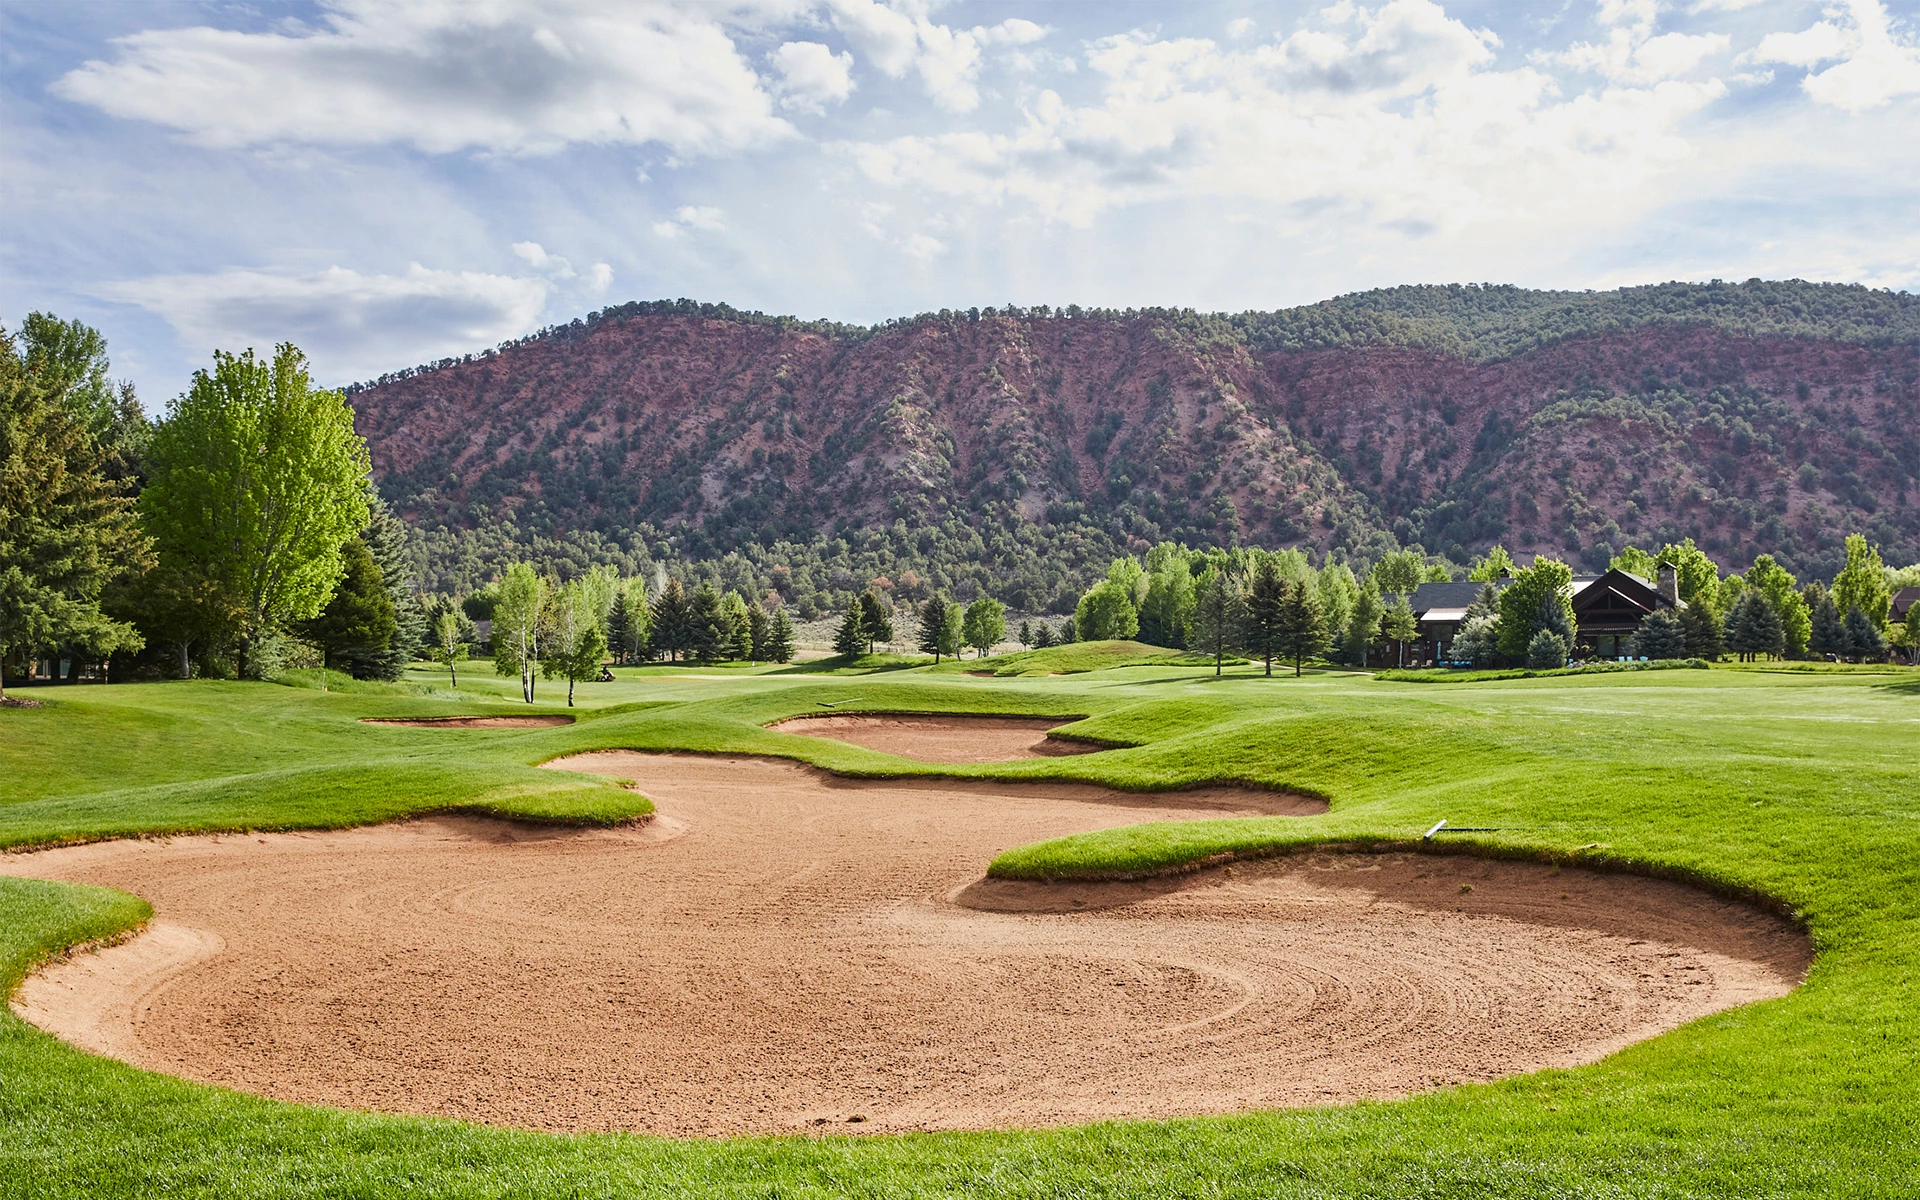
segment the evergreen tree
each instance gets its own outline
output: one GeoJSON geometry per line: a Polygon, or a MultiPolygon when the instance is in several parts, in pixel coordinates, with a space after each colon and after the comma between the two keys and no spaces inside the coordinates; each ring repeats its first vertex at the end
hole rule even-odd
{"type": "Polygon", "coordinates": [[[944,593],[937,592],[923,604],[919,625],[919,648],[921,652],[933,654],[937,663],[943,655],[955,655],[958,651],[962,617],[958,606],[947,599],[944,593]]]}
{"type": "Polygon", "coordinates": [[[1784,637],[1779,617],[1766,595],[1756,588],[1750,587],[1741,594],[1728,610],[1725,626],[1727,647],[1738,655],[1741,661],[1752,661],[1760,654],[1778,654],[1784,652],[1784,637]]]}
{"type": "Polygon", "coordinates": [[[1031,623],[1023,619],[1018,629],[1017,638],[1020,645],[1029,650],[1035,648],[1035,641],[1031,623]]]}
{"type": "Polygon", "coordinates": [[[1190,633],[1189,649],[1214,656],[1217,676],[1221,674],[1224,655],[1238,649],[1245,620],[1245,598],[1236,576],[1219,565],[1208,566],[1199,583],[1190,633]]]}
{"type": "Polygon", "coordinates": [[[878,642],[893,642],[894,634],[891,611],[877,590],[869,588],[859,598],[862,624],[868,640],[867,653],[873,652],[878,642]]]}
{"type": "Polygon", "coordinates": [[[395,613],[387,587],[365,542],[355,537],[340,549],[344,569],[331,597],[321,612],[298,627],[299,634],[322,648],[324,664],[329,667],[345,666],[354,679],[381,677],[396,630],[395,613]]]}
{"type": "Polygon", "coordinates": [[[1476,668],[1493,666],[1499,657],[1498,615],[1484,612],[1477,615],[1470,615],[1464,619],[1457,634],[1448,649],[1450,661],[1472,663],[1476,668]]]}
{"type": "Polygon", "coordinates": [[[46,378],[21,360],[10,337],[0,330],[0,699],[4,699],[4,663],[11,652],[55,645],[78,645],[105,657],[116,650],[138,648],[142,639],[131,625],[111,619],[98,605],[103,587],[122,565],[145,566],[149,552],[120,486],[104,476],[101,446],[63,402],[59,380],[46,378]]]}
{"type": "Polygon", "coordinates": [[[741,661],[753,661],[752,620],[748,602],[737,590],[728,592],[721,602],[721,642],[718,653],[720,657],[741,661]]]}
{"type": "Polygon", "coordinates": [[[1566,666],[1569,651],[1566,643],[1556,632],[1543,628],[1535,633],[1529,644],[1526,656],[1526,666],[1533,670],[1556,669],[1566,666]]]}
{"type": "Polygon", "coordinates": [[[966,607],[962,623],[962,643],[976,649],[977,656],[986,656],[1006,636],[1005,607],[997,600],[981,596],[966,607]]]}
{"type": "Polygon", "coordinates": [[[687,651],[695,662],[712,663],[730,648],[731,632],[722,607],[722,597],[710,581],[701,581],[688,598],[687,635],[687,651]]]}
{"type": "Polygon", "coordinates": [[[1849,645],[1842,615],[1832,596],[1822,587],[1812,599],[1812,612],[1810,623],[1809,650],[1822,657],[1839,657],[1847,654],[1849,645]]]}
{"type": "Polygon", "coordinates": [[[625,665],[630,661],[629,634],[633,623],[628,604],[626,590],[623,588],[616,592],[612,609],[609,614],[607,631],[609,648],[617,663],[625,665]]]}
{"type": "Polygon", "coordinates": [[[1033,635],[1032,647],[1036,649],[1049,648],[1055,644],[1055,635],[1051,624],[1043,620],[1036,623],[1033,635]]]}
{"type": "Polygon", "coordinates": [[[753,603],[747,606],[748,630],[749,661],[760,662],[776,661],[769,657],[769,636],[771,632],[771,622],[763,604],[753,603]]]}
{"type": "Polygon", "coordinates": [[[1575,628],[1570,599],[1572,572],[1565,563],[1541,555],[1528,567],[1516,574],[1512,582],[1499,593],[1501,653],[1510,658],[1522,658],[1527,654],[1533,635],[1543,629],[1561,636],[1575,628]]]}
{"type": "Polygon", "coordinates": [[[1805,600],[1796,589],[1795,577],[1777,564],[1771,555],[1758,555],[1745,577],[1748,587],[1763,594],[1772,606],[1781,624],[1784,648],[1780,653],[1796,658],[1805,655],[1810,634],[1810,610],[1805,600]]]}
{"type": "Polygon", "coordinates": [[[692,646],[690,601],[681,580],[669,578],[652,604],[652,644],[668,655],[669,661],[683,661],[692,646]]]}
{"type": "Polygon", "coordinates": [[[835,635],[833,644],[836,654],[851,660],[869,652],[871,642],[865,622],[865,606],[856,600],[848,609],[835,635]]]}
{"type": "Polygon", "coordinates": [[[1886,653],[1885,639],[1875,621],[1858,606],[1849,608],[1843,623],[1846,656],[1857,662],[1878,661],[1884,658],[1886,653]]]}
{"type": "Polygon", "coordinates": [[[1247,596],[1243,643],[1252,653],[1263,660],[1265,675],[1270,677],[1272,658],[1281,651],[1281,639],[1288,586],[1272,556],[1263,556],[1255,570],[1247,596]]]}
{"type": "Polygon", "coordinates": [[[1288,584],[1277,637],[1277,647],[1281,654],[1293,660],[1297,678],[1302,674],[1302,660],[1322,652],[1327,641],[1327,632],[1317,596],[1312,586],[1303,580],[1288,584]]]}
{"type": "Polygon", "coordinates": [[[1635,655],[1656,661],[1678,659],[1686,656],[1686,635],[1680,619],[1672,609],[1660,609],[1646,616],[1633,638],[1632,651],[1635,655]]]}
{"type": "Polygon", "coordinates": [[[367,498],[370,513],[368,526],[361,536],[379,572],[394,614],[395,629],[385,648],[367,666],[368,677],[391,681],[401,679],[408,665],[422,657],[428,634],[428,619],[416,593],[415,565],[407,548],[408,532],[406,524],[394,515],[368,481],[367,498]]]}
{"type": "Polygon", "coordinates": [[[776,663],[786,663],[791,661],[794,655],[794,631],[792,623],[785,610],[783,606],[775,610],[769,619],[766,643],[763,653],[763,660],[776,663]]]}
{"type": "Polygon", "coordinates": [[[1396,597],[1394,604],[1383,613],[1382,630],[1388,640],[1396,642],[1399,647],[1399,666],[1405,668],[1405,645],[1418,638],[1418,622],[1417,617],[1405,594],[1396,597]]]}
{"type": "Polygon", "coordinates": [[[1725,651],[1723,622],[1711,605],[1704,602],[1699,604],[1689,604],[1679,613],[1687,656],[1711,660],[1718,658],[1725,651]]]}

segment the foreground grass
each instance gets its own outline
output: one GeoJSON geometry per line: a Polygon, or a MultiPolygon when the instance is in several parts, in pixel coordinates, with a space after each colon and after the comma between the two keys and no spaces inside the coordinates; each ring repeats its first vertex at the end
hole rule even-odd
{"type": "MultiPolygon", "coordinates": [[[[1436,819],[1506,829],[1472,836],[1482,852],[1554,856],[1677,873],[1768,896],[1801,914],[1820,954],[1811,979],[1793,996],[1711,1017],[1592,1065],[1380,1104],[1051,1131],[897,1137],[671,1142],[632,1136],[560,1137],[286,1105],[170,1079],[81,1053],[0,1015],[0,1197],[181,1195],[362,1196],[1577,1196],[1901,1196],[1919,1173],[1920,837],[1920,675],[1672,671],[1430,687],[1339,675],[1278,678],[1151,665],[1016,682],[914,669],[852,678],[635,674],[582,692],[577,725],[530,731],[377,729],[356,718],[454,711],[527,711],[480,679],[458,699],[374,691],[347,695],[234,683],[39,690],[48,708],[0,713],[0,844],[136,830],[343,824],[481,800],[495,786],[502,812],[637,799],[596,781],[530,767],[570,750],[618,746],[781,753],[854,774],[976,774],[1094,779],[1145,789],[1233,777],[1328,797],[1327,816],[1144,825],[1011,850],[992,865],[999,874],[1046,876],[1153,871],[1219,853],[1262,853],[1325,840],[1410,844],[1436,819]],[[1015,712],[1084,717],[1070,732],[1135,746],[1101,755],[946,769],[761,727],[825,701],[857,709],[1015,712]],[[553,797],[514,790],[550,781],[553,797]]],[[[7,878],[0,858],[0,987],[9,988],[45,954],[138,925],[146,906],[119,893],[7,878]]]]}

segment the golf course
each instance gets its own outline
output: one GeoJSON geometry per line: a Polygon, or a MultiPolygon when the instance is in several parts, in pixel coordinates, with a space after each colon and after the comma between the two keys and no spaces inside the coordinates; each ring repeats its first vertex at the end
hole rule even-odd
{"type": "Polygon", "coordinates": [[[1185,665],[1128,645],[1079,645],[982,663],[618,668],[613,682],[544,689],[527,705],[515,680],[414,668],[397,684],[291,671],[279,683],[193,682],[33,688],[42,706],[0,711],[0,978],[14,1003],[0,1019],[0,1196],[1898,1196],[1920,1172],[1920,735],[1920,674],[1907,667],[1774,664],[1472,680],[1185,665]]]}

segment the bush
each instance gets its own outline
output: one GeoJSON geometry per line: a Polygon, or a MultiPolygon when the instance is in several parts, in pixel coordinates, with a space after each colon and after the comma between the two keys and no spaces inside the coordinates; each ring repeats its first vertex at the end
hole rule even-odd
{"type": "Polygon", "coordinates": [[[1543,629],[1534,635],[1527,648],[1526,664],[1529,669],[1536,670],[1558,669],[1565,666],[1569,652],[1566,640],[1550,630],[1543,629]]]}

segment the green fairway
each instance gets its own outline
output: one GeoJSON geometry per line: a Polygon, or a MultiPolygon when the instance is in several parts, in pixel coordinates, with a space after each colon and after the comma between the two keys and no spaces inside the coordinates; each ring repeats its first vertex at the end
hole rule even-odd
{"type": "MultiPolygon", "coordinates": [[[[859,674],[652,665],[578,688],[576,709],[549,683],[530,710],[511,678],[415,670],[404,684],[336,687],[206,682],[34,689],[45,708],[0,711],[0,845],[14,847],[145,832],[345,826],[447,807],[538,820],[607,824],[647,812],[645,798],[601,779],[533,768],[558,754],[609,747],[790,755],[845,774],[1080,778],[1140,790],[1237,779],[1328,799],[1326,816],[1145,824],[1014,849],[980,870],[1024,879],[1125,874],[1318,842],[1412,845],[1437,821],[1497,830],[1440,836],[1425,849],[1548,858],[1688,879],[1790,912],[1806,924],[1819,956],[1805,985],[1790,996],[1700,1020],[1590,1066],[1341,1107],[1039,1131],[676,1142],[631,1135],[560,1136],[296,1106],[172,1079],[81,1052],[0,1013],[0,1197],[318,1196],[1733,1197],[1912,1196],[1920,1155],[1920,670],[1679,669],[1460,682],[1438,687],[1347,672],[1280,673],[1145,661],[1137,650],[1079,647],[930,668],[896,661],[859,674]],[[1061,732],[1126,747],[1092,755],[941,767],[761,726],[826,704],[857,710],[1014,713],[1080,718],[1061,732]],[[370,727],[360,717],[572,712],[572,726],[521,730],[370,727]]],[[[0,858],[0,987],[9,990],[45,955],[134,928],[150,914],[144,902],[113,891],[11,878],[0,858]]]]}

